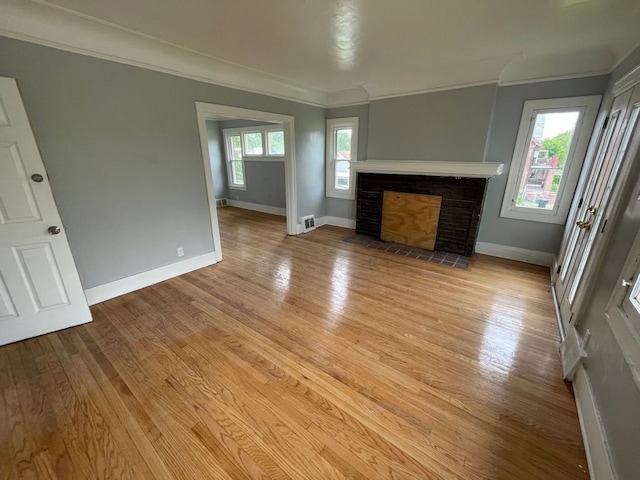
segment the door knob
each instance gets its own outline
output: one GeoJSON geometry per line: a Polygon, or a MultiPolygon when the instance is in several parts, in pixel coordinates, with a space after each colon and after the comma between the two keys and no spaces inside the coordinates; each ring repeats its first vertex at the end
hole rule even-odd
{"type": "Polygon", "coordinates": [[[52,235],[56,235],[60,233],[61,231],[60,227],[56,226],[50,226],[47,231],[48,231],[48,233],[52,235]]]}
{"type": "Polygon", "coordinates": [[[580,229],[584,229],[588,230],[592,227],[591,223],[582,221],[578,221],[577,223],[576,221],[576,226],[580,229]]]}

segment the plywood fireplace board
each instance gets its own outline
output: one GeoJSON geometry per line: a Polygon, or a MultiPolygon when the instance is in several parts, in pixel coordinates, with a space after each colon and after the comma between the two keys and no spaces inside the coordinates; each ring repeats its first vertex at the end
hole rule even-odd
{"type": "Polygon", "coordinates": [[[383,198],[382,218],[380,236],[381,240],[394,242],[434,251],[442,200],[442,196],[437,196],[389,191],[385,191],[383,198]]]}

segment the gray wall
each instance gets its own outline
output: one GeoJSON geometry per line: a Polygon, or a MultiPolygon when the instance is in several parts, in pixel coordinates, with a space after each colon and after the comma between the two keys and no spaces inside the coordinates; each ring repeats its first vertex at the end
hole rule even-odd
{"type": "MultiPolygon", "coordinates": [[[[228,186],[227,198],[240,201],[286,209],[285,165],[283,161],[275,161],[253,160],[249,157],[245,157],[245,170],[246,190],[235,189],[228,186]]],[[[240,119],[228,120],[220,122],[220,135],[223,139],[222,130],[229,128],[238,128],[255,126],[272,125],[267,123],[240,119]]],[[[224,169],[226,173],[226,163],[224,169]]]]}
{"type": "MultiPolygon", "coordinates": [[[[369,120],[369,104],[332,108],[326,110],[326,119],[354,117],[358,117],[358,145],[357,160],[363,160],[367,159],[367,151],[369,120]]],[[[325,214],[329,216],[352,219],[356,218],[356,204],[355,200],[347,200],[327,197],[325,201],[325,214]]]]}
{"type": "Polygon", "coordinates": [[[228,182],[226,170],[226,164],[224,156],[223,140],[220,131],[219,122],[208,120],[206,122],[209,151],[213,181],[215,199],[228,198],[228,182]]]}
{"type": "Polygon", "coordinates": [[[481,86],[371,101],[370,108],[368,142],[368,158],[384,160],[412,160],[482,162],[488,133],[497,85],[491,84],[481,86]]]}
{"type": "MultiPolygon", "coordinates": [[[[602,266],[594,276],[597,280],[585,310],[586,314],[577,328],[583,333],[588,329],[591,333],[591,339],[587,347],[588,358],[586,364],[586,368],[607,436],[613,459],[619,479],[628,479],[637,478],[640,471],[640,458],[638,454],[640,442],[640,391],[637,387],[622,353],[605,317],[605,307],[614,288],[634,239],[640,230],[640,206],[636,198],[640,185],[640,155],[636,155],[634,162],[634,170],[626,179],[622,179],[626,184],[626,190],[622,204],[621,215],[613,227],[611,241],[602,260],[602,266]]],[[[609,93],[614,82],[632,68],[640,63],[640,48],[638,48],[612,73],[609,93]]]]}
{"type": "Polygon", "coordinates": [[[489,179],[478,236],[478,241],[498,244],[551,253],[556,253],[559,248],[565,225],[501,218],[500,213],[523,107],[526,100],[531,100],[601,94],[605,92],[608,80],[608,76],[597,76],[577,79],[543,82],[498,88],[488,139],[485,161],[505,163],[504,174],[489,179]]]}
{"type": "Polygon", "coordinates": [[[176,262],[176,248],[182,246],[187,259],[213,250],[203,168],[194,102],[199,101],[221,104],[294,116],[299,215],[318,214],[324,210],[324,184],[316,180],[324,175],[324,133],[325,109],[190,80],[139,68],[0,37],[0,75],[17,79],[46,166],[84,288],[89,288],[176,262]]]}

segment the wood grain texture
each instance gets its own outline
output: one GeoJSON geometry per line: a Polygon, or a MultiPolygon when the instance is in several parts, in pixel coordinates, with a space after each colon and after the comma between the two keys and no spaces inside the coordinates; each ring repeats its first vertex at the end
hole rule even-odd
{"type": "Polygon", "coordinates": [[[225,259],[218,264],[94,306],[92,323],[0,348],[0,479],[106,479],[139,478],[176,479],[210,478],[219,479],[587,479],[586,462],[571,388],[561,380],[557,335],[547,269],[478,255],[466,271],[360,247],[342,241],[351,231],[325,226],[302,236],[286,237],[283,218],[228,207],[219,211],[225,259]]]}
{"type": "Polygon", "coordinates": [[[430,195],[385,191],[383,197],[382,218],[380,236],[381,240],[412,246],[428,250],[434,250],[438,228],[439,215],[443,197],[430,195]]]}

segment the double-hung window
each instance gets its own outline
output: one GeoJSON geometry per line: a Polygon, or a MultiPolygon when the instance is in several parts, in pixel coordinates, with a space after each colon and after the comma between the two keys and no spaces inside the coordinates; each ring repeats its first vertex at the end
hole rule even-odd
{"type": "Polygon", "coordinates": [[[225,139],[227,163],[228,182],[229,188],[242,189],[246,189],[246,185],[244,171],[243,151],[242,146],[242,138],[240,133],[230,133],[225,135],[225,139]]]}
{"type": "Polygon", "coordinates": [[[246,190],[247,186],[246,161],[284,161],[285,153],[285,146],[284,131],[282,127],[277,125],[264,125],[266,126],[247,127],[228,129],[223,129],[227,166],[228,186],[233,189],[246,190]]]}
{"type": "Polygon", "coordinates": [[[353,180],[351,176],[350,161],[357,161],[358,125],[358,117],[351,117],[349,118],[331,119],[327,120],[326,141],[326,196],[330,197],[348,199],[354,198],[354,189],[353,180]]]}
{"type": "Polygon", "coordinates": [[[501,212],[502,217],[561,224],[565,222],[577,183],[595,121],[601,96],[588,96],[545,100],[525,101],[501,212]]]}

